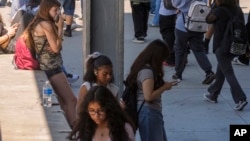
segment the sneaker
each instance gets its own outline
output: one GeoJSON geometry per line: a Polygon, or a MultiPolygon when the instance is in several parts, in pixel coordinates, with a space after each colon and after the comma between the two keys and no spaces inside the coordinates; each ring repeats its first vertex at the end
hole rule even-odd
{"type": "Polygon", "coordinates": [[[217,103],[217,98],[213,98],[210,94],[211,93],[205,93],[203,96],[205,100],[211,103],[217,103]]]}
{"type": "Polygon", "coordinates": [[[237,58],[239,57],[235,57],[232,61],[232,64],[235,65],[240,65],[245,66],[247,65],[243,63],[237,58]]]}
{"type": "Polygon", "coordinates": [[[136,43],[144,43],[145,42],[143,37],[137,37],[139,38],[135,37],[132,41],[136,43]]]}
{"type": "Polygon", "coordinates": [[[159,27],[159,25],[153,24],[149,24],[149,27],[159,27]]]}
{"type": "Polygon", "coordinates": [[[175,73],[172,77],[172,79],[177,81],[178,83],[182,81],[182,77],[181,77],[176,74],[175,73]]]}
{"type": "Polygon", "coordinates": [[[248,103],[246,100],[241,100],[243,101],[239,101],[238,103],[234,108],[234,110],[238,111],[242,111],[243,109],[248,103]]]}
{"type": "Polygon", "coordinates": [[[72,37],[72,33],[71,30],[64,30],[64,36],[71,37],[72,37]]]}
{"type": "Polygon", "coordinates": [[[203,80],[202,84],[208,84],[212,83],[215,78],[215,74],[213,72],[209,72],[211,73],[206,74],[206,76],[205,80],[203,80]]]}
{"type": "Polygon", "coordinates": [[[70,83],[74,83],[79,79],[79,75],[73,74],[68,73],[67,76],[68,82],[70,83]]]}
{"type": "Polygon", "coordinates": [[[79,27],[78,26],[76,23],[72,23],[71,28],[71,30],[73,30],[79,27]]]}

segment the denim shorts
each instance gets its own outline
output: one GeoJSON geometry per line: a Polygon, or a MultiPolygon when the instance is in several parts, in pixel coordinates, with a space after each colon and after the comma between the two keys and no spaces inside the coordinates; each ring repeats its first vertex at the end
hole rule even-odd
{"type": "Polygon", "coordinates": [[[60,0],[61,3],[63,8],[64,14],[73,16],[74,15],[75,7],[75,0],[60,0]]]}
{"type": "Polygon", "coordinates": [[[62,72],[62,68],[61,67],[51,70],[45,70],[46,75],[49,80],[52,76],[53,76],[57,74],[62,72]]]}

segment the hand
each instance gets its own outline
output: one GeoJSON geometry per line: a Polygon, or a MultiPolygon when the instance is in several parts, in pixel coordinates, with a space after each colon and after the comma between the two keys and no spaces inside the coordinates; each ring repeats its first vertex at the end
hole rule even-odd
{"type": "Polygon", "coordinates": [[[169,83],[172,83],[172,87],[173,86],[179,85],[177,84],[181,81],[173,81],[169,83]]]}
{"type": "Polygon", "coordinates": [[[119,103],[121,108],[124,109],[126,108],[125,102],[124,102],[122,98],[121,98],[119,103]]]}
{"type": "Polygon", "coordinates": [[[15,36],[17,30],[20,24],[19,23],[15,23],[17,24],[12,25],[8,31],[7,34],[8,34],[10,38],[14,36],[15,36]]]}
{"type": "Polygon", "coordinates": [[[170,90],[171,89],[173,85],[172,82],[165,82],[165,84],[163,86],[165,90],[170,90]]]}
{"type": "Polygon", "coordinates": [[[56,27],[57,25],[58,29],[63,29],[64,24],[64,20],[62,16],[60,14],[58,21],[57,23],[56,21],[56,27]]]}

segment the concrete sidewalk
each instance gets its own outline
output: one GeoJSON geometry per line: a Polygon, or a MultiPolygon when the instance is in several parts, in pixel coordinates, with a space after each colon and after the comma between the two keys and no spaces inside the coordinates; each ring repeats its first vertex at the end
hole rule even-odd
{"type": "MultiPolygon", "coordinates": [[[[203,85],[202,81],[205,77],[204,73],[200,68],[192,53],[188,57],[188,64],[183,74],[183,81],[169,91],[167,91],[162,95],[163,105],[163,112],[167,136],[169,141],[229,141],[229,126],[232,124],[250,124],[250,105],[248,104],[243,111],[239,112],[233,110],[234,104],[227,82],[223,88],[217,104],[212,104],[207,102],[203,99],[203,95],[206,91],[209,85],[203,85]]],[[[125,55],[124,60],[124,75],[126,76],[130,68],[131,64],[140,51],[151,41],[160,37],[159,28],[149,27],[148,36],[146,39],[146,43],[142,44],[137,44],[132,42],[133,34],[133,25],[129,1],[125,1],[125,37],[124,44],[125,42],[124,51],[125,55]]],[[[248,73],[250,70],[249,66],[241,66],[235,65],[234,68],[239,82],[248,97],[248,101],[250,101],[250,77],[248,73]]],[[[211,50],[212,50],[212,43],[210,43],[210,52],[208,56],[215,72],[216,70],[217,62],[215,57],[211,50]]],[[[173,67],[164,67],[166,80],[170,80],[175,71],[173,67]]],[[[242,8],[245,13],[248,13],[250,6],[250,2],[247,0],[240,0],[242,8]]],[[[149,23],[153,17],[154,16],[150,16],[149,23]]],[[[139,140],[139,135],[137,132],[137,140],[139,140]]]]}
{"type": "MultiPolygon", "coordinates": [[[[233,110],[234,104],[228,84],[226,83],[218,100],[218,104],[212,104],[203,100],[203,94],[209,86],[200,84],[205,76],[204,72],[201,70],[196,61],[192,52],[188,57],[188,64],[183,75],[183,81],[177,86],[173,87],[173,89],[165,92],[162,96],[163,104],[163,112],[166,132],[169,141],[229,141],[229,126],[232,124],[250,124],[250,104],[243,111],[239,112],[233,110]]],[[[148,36],[145,44],[137,44],[132,42],[133,34],[133,25],[129,0],[125,0],[125,13],[124,20],[125,24],[124,43],[124,77],[127,75],[131,65],[136,56],[142,51],[149,42],[159,38],[161,39],[159,28],[150,28],[149,26],[148,36]]],[[[62,53],[67,71],[71,73],[79,74],[82,79],[83,73],[82,40],[82,28],[77,28],[72,33],[73,37],[69,38],[65,37],[64,40],[62,53]]],[[[46,115],[39,116],[45,119],[45,124],[51,125],[45,128],[46,134],[46,138],[41,140],[48,140],[61,141],[65,140],[66,134],[57,133],[60,128],[69,129],[62,114],[52,114],[50,113],[48,118],[44,118],[46,115]]],[[[3,79],[5,73],[9,73],[11,72],[7,69],[0,68],[1,76],[0,92],[1,101],[0,103],[4,103],[3,96],[12,96],[12,93],[2,93],[4,89],[10,89],[17,90],[27,84],[25,83],[26,77],[21,80],[15,80],[15,78],[7,79],[3,79]],[[14,87],[8,87],[15,81],[21,81],[14,87]],[[10,85],[4,85],[1,83],[7,83],[10,85]]],[[[250,70],[249,66],[240,66],[234,65],[235,73],[241,85],[247,96],[250,97],[250,76],[247,74],[250,70]]],[[[4,129],[6,124],[2,119],[4,114],[0,114],[0,118],[2,133],[2,141],[22,141],[20,138],[28,135],[24,134],[15,134],[19,136],[14,139],[8,139],[4,137],[10,132],[5,132],[4,129]]],[[[171,80],[171,77],[174,73],[174,67],[164,67],[165,75],[165,80],[171,80]]],[[[72,84],[72,89],[77,97],[82,80],[79,79],[76,83],[72,84]]],[[[250,4],[249,0],[241,0],[244,12],[249,12],[250,4]]],[[[217,63],[214,54],[211,53],[207,55],[213,66],[215,72],[217,63]]],[[[20,133],[26,127],[12,126],[11,125],[13,132],[20,133]]],[[[0,8],[1,14],[6,18],[9,9],[8,7],[0,8]]],[[[81,16],[80,11],[80,1],[76,1],[76,15],[81,16]]],[[[14,116],[17,118],[27,118],[24,113],[19,116],[14,116]]],[[[76,18],[76,23],[79,24],[84,23],[76,18]]],[[[136,136],[137,141],[141,140],[138,133],[136,136]]],[[[27,87],[37,88],[37,86],[29,85],[27,87]]],[[[17,124],[19,124],[15,118],[12,119],[17,124]]],[[[4,112],[3,111],[0,106],[0,113],[4,112]]],[[[28,132],[33,133],[32,128],[28,132]]],[[[153,18],[150,15],[150,20],[153,18]]],[[[17,109],[14,108],[13,111],[17,109]]]]}

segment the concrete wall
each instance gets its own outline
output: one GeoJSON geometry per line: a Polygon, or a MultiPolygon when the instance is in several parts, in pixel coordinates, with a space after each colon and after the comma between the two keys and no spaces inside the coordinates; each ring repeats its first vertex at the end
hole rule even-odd
{"type": "Polygon", "coordinates": [[[123,64],[124,52],[124,2],[123,0],[84,0],[83,5],[83,17],[84,21],[83,38],[83,52],[84,62],[87,57],[87,55],[95,51],[98,51],[107,56],[111,59],[114,66],[113,70],[114,72],[115,81],[116,85],[122,89],[123,74],[124,66],[123,64]]]}

